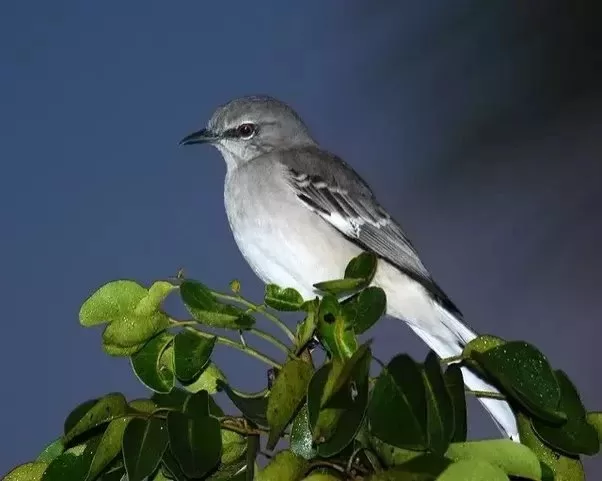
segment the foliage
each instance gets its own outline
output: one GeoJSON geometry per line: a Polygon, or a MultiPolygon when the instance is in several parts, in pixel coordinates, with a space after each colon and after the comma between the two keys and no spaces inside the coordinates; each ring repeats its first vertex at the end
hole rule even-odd
{"type": "Polygon", "coordinates": [[[296,290],[268,284],[263,304],[255,304],[240,296],[240,282],[232,281],[230,294],[215,292],[199,282],[181,277],[152,284],[148,289],[128,279],[109,282],[92,294],[81,307],[80,323],[87,327],[105,324],[102,345],[108,355],[129,357],[136,376],[153,394],[148,398],[129,401],[117,392],[80,404],[66,417],[63,434],[44,449],[36,460],[13,469],[4,479],[8,481],[212,480],[313,481],[359,480],[382,481],[420,480],[582,480],[583,470],[578,456],[598,453],[602,429],[601,413],[586,411],[572,382],[563,371],[552,368],[545,356],[529,343],[482,336],[469,343],[460,358],[441,360],[432,352],[421,363],[402,353],[383,365],[375,378],[369,376],[373,358],[370,340],[360,343],[357,336],[371,329],[385,312],[386,298],[381,288],[369,285],[376,269],[376,258],[364,253],[350,262],[343,278],[316,284],[325,296],[305,301],[296,290]],[[466,394],[508,399],[518,416],[521,444],[503,439],[467,441],[466,394]],[[267,363],[274,380],[251,394],[237,391],[211,359],[215,344],[227,345],[267,363]],[[460,365],[468,366],[498,386],[502,394],[465,391],[460,365]],[[177,321],[163,309],[162,303],[169,294],[178,292],[191,318],[177,321]],[[283,351],[283,360],[275,360],[250,346],[244,336],[257,334],[283,351]],[[255,326],[260,315],[283,330],[288,344],[255,326]],[[240,414],[225,414],[213,397],[218,390],[226,393],[240,414]],[[301,318],[293,334],[278,316],[278,311],[298,312],[301,318]],[[315,366],[311,354],[318,344],[328,353],[322,366],[315,366]],[[211,333],[208,328],[239,333],[239,339],[211,333]],[[268,455],[277,445],[286,447],[268,455]],[[257,464],[258,456],[269,458],[257,464]]]}

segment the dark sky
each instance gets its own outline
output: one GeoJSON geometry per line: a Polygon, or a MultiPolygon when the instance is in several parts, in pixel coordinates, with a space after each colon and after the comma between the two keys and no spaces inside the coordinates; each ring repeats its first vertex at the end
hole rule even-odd
{"type": "MultiPolygon", "coordinates": [[[[100,348],[100,330],[83,330],[76,321],[80,304],[92,290],[110,279],[131,278],[146,282],[174,274],[178,268],[216,288],[224,289],[234,276],[242,280],[244,292],[258,300],[263,288],[239,255],[229,231],[222,205],[224,165],[215,150],[177,148],[179,138],[203,125],[217,105],[242,94],[267,93],[293,104],[324,146],[344,157],[369,181],[383,204],[401,221],[432,272],[476,330],[535,343],[575,381],[588,408],[602,410],[599,366],[602,221],[602,85],[598,14],[584,2],[491,2],[382,2],[314,1],[294,2],[164,2],[78,2],[74,0],[8,0],[0,3],[0,190],[0,296],[4,310],[4,344],[0,354],[4,370],[1,428],[6,441],[0,454],[0,473],[35,456],[45,443],[59,435],[64,416],[79,402],[115,390],[137,397],[144,394],[125,360],[105,357],[100,348]]],[[[400,322],[386,321],[374,333],[379,357],[386,359],[403,350],[422,357],[426,350],[400,322]]],[[[263,387],[263,366],[221,348],[216,357],[234,385],[251,391],[263,387]]],[[[472,432],[475,437],[498,435],[488,419],[475,405],[472,432]]],[[[587,460],[588,474],[601,476],[602,462],[587,460]]]]}

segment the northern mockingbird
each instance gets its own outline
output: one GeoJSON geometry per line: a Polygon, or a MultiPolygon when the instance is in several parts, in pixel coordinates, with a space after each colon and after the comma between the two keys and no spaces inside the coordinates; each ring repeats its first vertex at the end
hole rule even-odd
{"type": "MultiPolygon", "coordinates": [[[[384,289],[387,297],[387,314],[404,321],[432,349],[442,358],[460,355],[464,346],[477,335],[463,323],[461,313],[432,278],[399,225],[378,202],[366,182],[344,161],[319,146],[299,116],[286,104],[270,97],[254,96],[236,99],[218,108],[205,128],[183,138],[182,144],[208,143],[216,147],[224,158],[227,168],[224,197],[227,216],[238,247],[254,271],[264,282],[297,289],[307,299],[319,294],[312,286],[318,282],[341,277],[349,260],[364,251],[374,252],[379,259],[373,284],[384,289]]],[[[518,441],[516,419],[506,401],[479,398],[505,435],[518,441]]],[[[473,373],[463,368],[466,386],[475,391],[498,391],[473,373]]]]}

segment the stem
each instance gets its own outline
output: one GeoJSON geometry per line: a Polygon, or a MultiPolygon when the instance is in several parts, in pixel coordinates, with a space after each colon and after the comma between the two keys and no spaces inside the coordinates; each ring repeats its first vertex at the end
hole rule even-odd
{"type": "Polygon", "coordinates": [[[207,338],[216,338],[216,342],[243,352],[269,365],[278,369],[283,369],[281,364],[251,347],[242,344],[224,336],[216,335],[201,331],[192,327],[194,325],[198,325],[198,323],[191,321],[177,321],[172,319],[170,327],[183,327],[187,330],[194,333],[200,337],[207,338]]]}
{"type": "Polygon", "coordinates": [[[211,291],[214,296],[219,299],[239,303],[252,310],[261,314],[280,328],[293,343],[295,341],[295,337],[292,331],[287,327],[285,323],[276,316],[272,314],[262,305],[255,304],[245,299],[239,295],[231,295],[214,291],[211,291]]]}
{"type": "Polygon", "coordinates": [[[494,399],[502,400],[506,400],[506,398],[503,394],[494,392],[486,391],[476,391],[468,389],[466,389],[466,393],[471,394],[477,397],[489,398],[494,399]]]}
{"type": "Polygon", "coordinates": [[[248,329],[249,332],[269,342],[284,352],[287,356],[292,354],[288,347],[282,342],[274,336],[268,333],[261,330],[254,328],[250,328],[252,329],[248,329]]]}

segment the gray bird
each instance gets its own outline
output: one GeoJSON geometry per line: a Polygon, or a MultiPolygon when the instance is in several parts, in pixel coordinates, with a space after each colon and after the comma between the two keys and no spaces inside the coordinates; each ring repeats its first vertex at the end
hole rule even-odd
{"type": "MultiPolygon", "coordinates": [[[[340,277],[350,259],[364,251],[374,252],[379,260],[373,284],[382,288],[387,296],[387,315],[404,321],[422,340],[442,358],[460,355],[465,344],[477,335],[463,323],[461,313],[434,281],[400,226],[378,202],[366,182],[343,160],[321,148],[311,135],[300,117],[285,103],[266,96],[252,96],[233,100],[216,110],[206,128],[185,137],[181,144],[209,143],[219,150],[227,165],[224,195],[225,207],[230,226],[239,249],[254,271],[264,282],[297,289],[307,299],[320,294],[312,287],[317,282],[340,277]]],[[[504,434],[514,440],[519,440],[515,417],[506,401],[479,398],[504,434]]],[[[465,384],[472,390],[497,392],[493,387],[463,367],[465,384]]]]}

